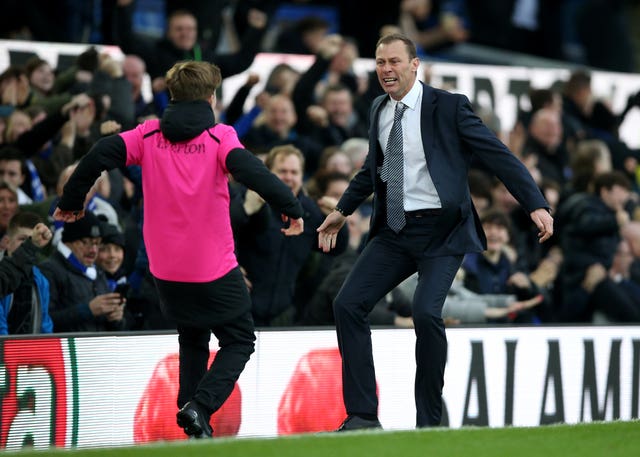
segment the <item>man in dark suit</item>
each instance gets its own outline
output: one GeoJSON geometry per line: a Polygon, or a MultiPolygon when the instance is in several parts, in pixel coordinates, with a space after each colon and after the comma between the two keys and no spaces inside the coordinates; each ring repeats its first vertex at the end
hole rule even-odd
{"type": "Polygon", "coordinates": [[[415,395],[418,427],[440,425],[442,409],[442,392],[447,351],[447,342],[441,313],[444,300],[465,253],[483,251],[486,247],[486,239],[470,197],[467,175],[472,154],[476,154],[503,182],[520,203],[538,229],[540,243],[553,235],[553,221],[547,203],[526,168],[491,132],[472,111],[469,101],[465,96],[434,89],[417,80],[418,60],[414,43],[402,35],[392,34],[381,38],[376,45],[376,70],[379,82],[387,94],[376,98],[372,105],[368,156],[363,167],[353,179],[337,206],[318,229],[320,246],[327,252],[335,245],[336,235],[347,217],[373,192],[374,206],[369,240],[333,303],[339,344],[343,362],[343,396],[348,416],[338,431],[381,427],[377,414],[378,404],[368,314],[376,302],[412,273],[419,272],[419,280],[413,301],[413,314],[416,336],[416,368],[415,395]]]}

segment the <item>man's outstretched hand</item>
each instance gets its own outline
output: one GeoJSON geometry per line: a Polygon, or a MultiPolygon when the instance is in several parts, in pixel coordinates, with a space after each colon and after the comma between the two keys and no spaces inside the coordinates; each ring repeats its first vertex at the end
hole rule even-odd
{"type": "Polygon", "coordinates": [[[317,228],[318,236],[318,246],[323,252],[327,253],[336,246],[336,242],[338,233],[346,221],[346,217],[338,211],[335,210],[329,213],[321,225],[317,228]]]}
{"type": "Polygon", "coordinates": [[[290,223],[288,228],[282,228],[281,231],[284,235],[289,236],[295,236],[303,233],[304,229],[304,222],[303,218],[293,219],[283,215],[283,221],[289,220],[290,223]]]}

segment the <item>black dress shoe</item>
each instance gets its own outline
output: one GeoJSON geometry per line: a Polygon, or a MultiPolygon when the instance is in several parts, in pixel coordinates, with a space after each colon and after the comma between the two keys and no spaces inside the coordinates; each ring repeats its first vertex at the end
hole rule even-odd
{"type": "Polygon", "coordinates": [[[337,432],[353,431],[357,430],[368,429],[381,429],[382,427],[378,419],[367,419],[354,415],[349,415],[340,426],[336,431],[337,432]]]}
{"type": "Polygon", "coordinates": [[[208,418],[204,415],[194,402],[187,402],[177,414],[177,424],[184,429],[185,433],[191,437],[200,439],[212,437],[213,431],[208,422],[208,418]]]}

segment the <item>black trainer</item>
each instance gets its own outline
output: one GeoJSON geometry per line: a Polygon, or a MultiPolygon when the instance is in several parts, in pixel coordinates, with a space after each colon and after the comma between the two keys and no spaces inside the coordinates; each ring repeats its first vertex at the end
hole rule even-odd
{"type": "Polygon", "coordinates": [[[177,412],[177,424],[184,429],[185,433],[191,437],[200,439],[201,438],[209,438],[213,436],[213,431],[209,424],[207,419],[197,406],[196,404],[192,404],[192,402],[188,402],[177,412]]]}
{"type": "Polygon", "coordinates": [[[343,422],[340,426],[336,431],[337,432],[353,431],[357,430],[370,429],[381,429],[382,427],[378,419],[367,419],[354,415],[349,415],[343,422]]]}

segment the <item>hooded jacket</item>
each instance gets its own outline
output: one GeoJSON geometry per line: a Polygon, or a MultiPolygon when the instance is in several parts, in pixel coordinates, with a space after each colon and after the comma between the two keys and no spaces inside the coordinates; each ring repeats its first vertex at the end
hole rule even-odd
{"type": "Polygon", "coordinates": [[[289,217],[298,218],[303,216],[302,208],[289,189],[240,143],[232,127],[222,124],[216,124],[211,106],[205,101],[171,103],[160,120],[149,120],[132,130],[100,140],[82,161],[68,182],[58,206],[63,210],[79,210],[87,192],[102,170],[133,165],[141,165],[144,202],[144,217],[143,234],[148,255],[150,271],[157,278],[168,281],[189,282],[208,282],[220,278],[237,266],[229,212],[228,172],[232,174],[234,179],[253,189],[272,205],[289,217]]]}

